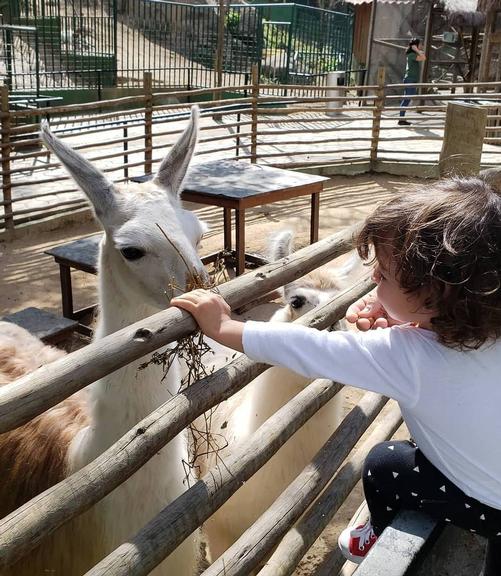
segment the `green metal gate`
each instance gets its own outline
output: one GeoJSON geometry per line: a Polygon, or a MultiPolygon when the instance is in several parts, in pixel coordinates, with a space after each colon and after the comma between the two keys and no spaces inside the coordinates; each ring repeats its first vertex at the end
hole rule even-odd
{"type": "Polygon", "coordinates": [[[7,83],[13,91],[60,88],[102,87],[116,85],[117,53],[116,0],[101,0],[97,2],[84,0],[8,0],[4,9],[3,44],[3,58],[7,83]]]}
{"type": "Polygon", "coordinates": [[[258,64],[262,80],[281,83],[323,84],[327,71],[348,70],[351,65],[353,17],[349,14],[318,9],[296,4],[246,4],[230,5],[224,17],[224,26],[221,69],[216,73],[216,56],[221,39],[218,29],[219,17],[218,6],[185,4],[160,0],[0,0],[3,5],[2,48],[0,71],[12,91],[52,92],[63,89],[88,90],[102,90],[109,87],[129,89],[140,86],[144,70],[152,72],[154,87],[209,87],[221,83],[229,86],[246,82],[254,63],[258,64]]]}

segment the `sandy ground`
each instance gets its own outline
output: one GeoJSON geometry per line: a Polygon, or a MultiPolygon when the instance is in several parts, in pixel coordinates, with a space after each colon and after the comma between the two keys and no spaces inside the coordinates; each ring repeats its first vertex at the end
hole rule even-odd
{"type": "MultiPolygon", "coordinates": [[[[44,251],[59,244],[98,232],[98,226],[93,221],[64,227],[50,232],[32,234],[12,242],[0,243],[0,258],[3,282],[0,292],[0,316],[31,306],[35,306],[56,312],[61,313],[59,276],[58,267],[44,251]]],[[[381,175],[364,175],[356,177],[336,177],[329,181],[321,198],[320,215],[320,239],[363,219],[376,204],[399,191],[404,191],[416,181],[381,175]]],[[[247,251],[265,253],[267,238],[275,231],[284,227],[295,227],[298,246],[307,244],[309,230],[309,198],[301,198],[247,211],[247,251]]],[[[338,532],[347,524],[362,499],[360,486],[357,486],[333,520],[305,557],[296,571],[296,576],[329,576],[337,574],[343,563],[336,544],[338,532]]],[[[471,538],[461,542],[458,561],[451,559],[449,540],[445,539],[440,557],[448,559],[446,566],[434,556],[433,563],[422,575],[463,576],[474,574],[479,561],[479,543],[471,538]]],[[[206,206],[192,205],[193,210],[211,227],[203,242],[201,253],[208,253],[222,246],[222,210],[206,206]]],[[[73,272],[73,290],[76,308],[96,302],[96,277],[80,272],[73,272]]],[[[345,413],[350,410],[362,394],[358,391],[346,388],[341,391],[344,399],[345,413]]],[[[265,306],[248,314],[253,317],[265,318],[271,314],[271,308],[265,306]]],[[[405,436],[405,430],[400,430],[397,436],[405,436]]],[[[351,573],[346,566],[342,574],[351,573]]]]}
{"type": "MultiPolygon", "coordinates": [[[[35,306],[56,312],[61,311],[58,267],[50,256],[45,255],[44,251],[59,244],[90,235],[100,230],[97,224],[87,222],[76,224],[48,232],[35,233],[11,242],[0,243],[0,257],[2,273],[2,288],[0,292],[0,315],[4,315],[29,306],[35,306]]],[[[410,181],[381,175],[365,176],[337,177],[329,181],[321,197],[319,236],[323,238],[363,218],[379,202],[408,187],[410,181]]],[[[246,214],[247,226],[246,231],[247,251],[265,253],[267,239],[273,232],[284,227],[295,227],[298,245],[305,245],[308,239],[310,210],[309,197],[304,197],[248,210],[246,214]]],[[[222,247],[222,209],[207,206],[191,205],[195,213],[209,225],[210,229],[203,241],[201,253],[207,253],[222,247]]],[[[94,303],[96,298],[95,277],[76,270],[73,274],[73,289],[76,307],[94,303]]]]}

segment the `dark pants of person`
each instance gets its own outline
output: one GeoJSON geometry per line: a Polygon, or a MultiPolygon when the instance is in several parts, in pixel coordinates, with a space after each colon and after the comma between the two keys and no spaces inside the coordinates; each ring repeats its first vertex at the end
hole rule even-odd
{"type": "Polygon", "coordinates": [[[376,535],[380,535],[391,522],[400,509],[419,510],[437,520],[452,524],[488,539],[488,544],[483,576],[501,575],[501,510],[490,507],[466,495],[435,467],[431,464],[412,441],[389,441],[374,446],[365,460],[362,477],[365,496],[371,516],[371,521],[376,535]]]}
{"type": "MultiPolygon", "coordinates": [[[[417,90],[415,86],[409,86],[404,89],[404,95],[407,96],[417,95],[417,90]]],[[[400,107],[403,108],[407,107],[411,101],[411,99],[407,98],[403,98],[400,104],[400,107]]],[[[405,110],[400,110],[400,117],[404,117],[406,112],[405,110]]],[[[411,83],[411,81],[406,79],[404,79],[404,83],[407,84],[411,83]]]]}

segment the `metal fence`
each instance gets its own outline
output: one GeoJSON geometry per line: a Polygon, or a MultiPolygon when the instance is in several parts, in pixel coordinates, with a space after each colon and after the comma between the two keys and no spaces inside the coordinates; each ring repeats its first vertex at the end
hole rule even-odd
{"type": "Polygon", "coordinates": [[[0,72],[11,91],[49,92],[56,89],[101,90],[108,88],[131,88],[140,86],[144,71],[152,71],[154,87],[180,87],[187,88],[242,84],[249,78],[252,65],[257,63],[263,80],[275,83],[324,84],[327,72],[351,69],[353,14],[324,10],[296,4],[277,4],[231,5],[220,15],[218,6],[185,4],[158,0],[13,0],[3,0],[3,16],[0,72]]]}

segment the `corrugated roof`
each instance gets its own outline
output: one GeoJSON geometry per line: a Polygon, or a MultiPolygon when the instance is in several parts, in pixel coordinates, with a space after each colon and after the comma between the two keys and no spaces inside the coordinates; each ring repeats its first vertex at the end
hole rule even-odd
{"type": "MultiPolygon", "coordinates": [[[[413,3],[413,0],[378,0],[378,4],[409,4],[413,3]]],[[[346,3],[354,5],[359,5],[368,3],[372,3],[372,0],[345,0],[346,3]]]]}
{"type": "MultiPolygon", "coordinates": [[[[448,11],[455,12],[472,12],[476,10],[477,6],[477,0],[442,0],[445,7],[448,11]]],[[[411,4],[414,0],[378,0],[378,4],[411,4]]],[[[345,0],[346,3],[354,5],[358,5],[368,3],[372,3],[372,0],[345,0]]]]}
{"type": "Polygon", "coordinates": [[[476,11],[477,7],[477,0],[441,0],[444,5],[445,9],[451,12],[472,12],[476,11]]]}

